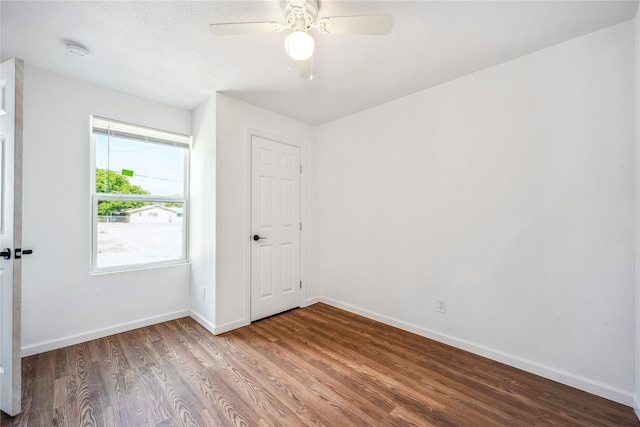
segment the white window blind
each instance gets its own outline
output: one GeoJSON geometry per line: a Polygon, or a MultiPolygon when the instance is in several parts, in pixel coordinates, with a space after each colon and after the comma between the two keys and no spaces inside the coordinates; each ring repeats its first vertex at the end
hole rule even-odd
{"type": "Polygon", "coordinates": [[[191,136],[165,131],[150,128],[118,121],[97,116],[92,116],[92,132],[99,133],[126,138],[142,140],[156,143],[181,146],[186,147],[190,147],[191,141],[191,136]]]}

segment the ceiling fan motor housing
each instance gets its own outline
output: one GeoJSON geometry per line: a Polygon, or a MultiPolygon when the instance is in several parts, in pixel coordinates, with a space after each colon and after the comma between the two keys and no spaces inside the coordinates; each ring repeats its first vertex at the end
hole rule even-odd
{"type": "Polygon", "coordinates": [[[318,11],[318,0],[283,0],[283,12],[289,26],[296,31],[306,31],[310,28],[312,23],[317,19],[318,11]]]}

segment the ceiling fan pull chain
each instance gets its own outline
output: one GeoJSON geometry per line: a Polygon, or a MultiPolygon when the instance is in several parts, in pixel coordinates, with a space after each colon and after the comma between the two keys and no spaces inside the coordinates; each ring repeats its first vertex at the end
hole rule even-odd
{"type": "MultiPolygon", "coordinates": [[[[291,73],[292,69],[291,66],[291,58],[288,54],[287,56],[287,69],[288,73],[291,73]]],[[[288,52],[290,48],[289,43],[290,43],[290,39],[288,37],[286,38],[285,39],[285,51],[287,51],[288,52]]]]}

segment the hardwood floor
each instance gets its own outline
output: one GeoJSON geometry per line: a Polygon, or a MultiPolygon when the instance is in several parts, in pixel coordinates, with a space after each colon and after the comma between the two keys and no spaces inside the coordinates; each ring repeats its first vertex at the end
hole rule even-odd
{"type": "Polygon", "coordinates": [[[297,426],[307,425],[352,426],[640,426],[630,408],[323,304],[316,304],[307,308],[294,310],[215,337],[188,317],[25,358],[23,362],[23,413],[13,419],[3,415],[2,426],[297,426]]]}

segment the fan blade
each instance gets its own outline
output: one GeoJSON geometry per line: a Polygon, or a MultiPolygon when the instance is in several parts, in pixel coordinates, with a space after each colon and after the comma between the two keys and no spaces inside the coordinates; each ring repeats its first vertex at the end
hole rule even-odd
{"type": "Polygon", "coordinates": [[[210,31],[219,36],[223,36],[247,34],[261,33],[280,32],[284,29],[282,24],[275,22],[249,22],[245,23],[232,23],[210,24],[210,31]]]}
{"type": "Polygon", "coordinates": [[[313,57],[312,57],[307,60],[303,61],[297,61],[299,67],[300,77],[308,79],[313,79],[316,73],[313,57]]]}
{"type": "Polygon", "coordinates": [[[342,34],[365,35],[387,35],[394,26],[393,15],[372,15],[370,16],[359,16],[329,17],[321,18],[318,22],[317,27],[320,32],[327,34],[342,34]]]}

